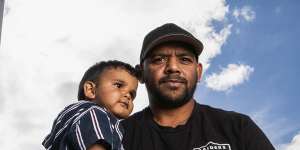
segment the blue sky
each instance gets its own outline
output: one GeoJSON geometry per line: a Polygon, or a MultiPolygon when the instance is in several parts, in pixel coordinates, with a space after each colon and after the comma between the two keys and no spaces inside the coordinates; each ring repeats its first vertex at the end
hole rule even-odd
{"type": "Polygon", "coordinates": [[[248,114],[254,117],[256,112],[261,111],[262,120],[257,119],[258,124],[262,126],[267,134],[271,139],[273,143],[288,143],[300,130],[300,108],[300,98],[299,87],[300,81],[298,77],[300,70],[299,64],[300,48],[299,42],[300,26],[300,21],[298,17],[300,2],[296,1],[236,1],[227,1],[231,9],[240,8],[245,5],[250,6],[255,13],[255,19],[250,22],[243,20],[237,21],[234,16],[228,17],[233,26],[232,34],[228,37],[227,41],[222,48],[222,54],[218,55],[211,63],[211,67],[207,70],[207,74],[218,71],[223,67],[230,63],[245,63],[253,67],[254,70],[249,79],[245,84],[235,87],[229,92],[218,92],[207,89],[202,84],[197,93],[197,97],[200,102],[222,108],[236,111],[248,114]],[[276,138],[274,132],[280,134],[276,138]]]}
{"type": "MultiPolygon", "coordinates": [[[[87,0],[83,1],[69,0],[10,0],[5,3],[1,38],[0,61],[0,123],[0,133],[5,136],[0,136],[0,149],[12,150],[20,148],[34,150],[42,149],[41,142],[49,131],[53,120],[61,109],[72,102],[76,102],[77,88],[82,75],[87,68],[99,60],[116,59],[127,62],[133,65],[137,64],[143,38],[149,31],[165,23],[170,22],[176,23],[192,33],[203,42],[205,49],[199,59],[205,68],[205,72],[196,92],[195,97],[198,102],[227,110],[232,110],[249,115],[264,131],[278,150],[300,150],[300,142],[299,93],[298,87],[300,80],[296,77],[299,73],[299,39],[299,1],[284,1],[274,0],[270,1],[230,0],[152,0],[133,0],[129,3],[122,0],[107,1],[99,0],[87,0]]],[[[134,112],[139,111],[148,105],[147,94],[144,85],[140,85],[137,93],[134,112]]]]}

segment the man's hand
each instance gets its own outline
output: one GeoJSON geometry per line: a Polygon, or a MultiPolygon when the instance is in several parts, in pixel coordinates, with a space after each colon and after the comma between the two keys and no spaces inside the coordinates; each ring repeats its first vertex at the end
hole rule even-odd
{"type": "Polygon", "coordinates": [[[86,150],[108,150],[102,146],[98,144],[95,144],[93,145],[86,150]]]}

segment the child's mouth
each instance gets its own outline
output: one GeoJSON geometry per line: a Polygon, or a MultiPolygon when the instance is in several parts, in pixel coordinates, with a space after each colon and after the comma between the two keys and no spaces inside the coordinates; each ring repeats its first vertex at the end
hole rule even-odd
{"type": "Polygon", "coordinates": [[[122,107],[126,108],[127,110],[129,106],[127,102],[120,102],[122,107]]]}

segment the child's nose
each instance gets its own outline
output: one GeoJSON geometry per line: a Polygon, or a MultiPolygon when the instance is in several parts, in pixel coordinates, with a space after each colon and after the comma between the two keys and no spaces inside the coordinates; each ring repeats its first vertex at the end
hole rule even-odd
{"type": "Polygon", "coordinates": [[[129,92],[126,92],[124,96],[125,98],[126,96],[127,100],[131,100],[132,98],[129,92]]]}

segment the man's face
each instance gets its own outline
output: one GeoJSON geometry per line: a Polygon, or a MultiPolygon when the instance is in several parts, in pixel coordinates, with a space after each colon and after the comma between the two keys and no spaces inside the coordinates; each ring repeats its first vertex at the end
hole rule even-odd
{"type": "Polygon", "coordinates": [[[185,104],[192,99],[196,86],[197,81],[201,75],[202,68],[201,64],[198,64],[195,55],[189,50],[182,46],[174,44],[164,44],[153,49],[144,61],[142,66],[143,70],[143,76],[147,89],[150,101],[150,104],[158,106],[162,108],[174,108],[179,107],[185,104]]]}

